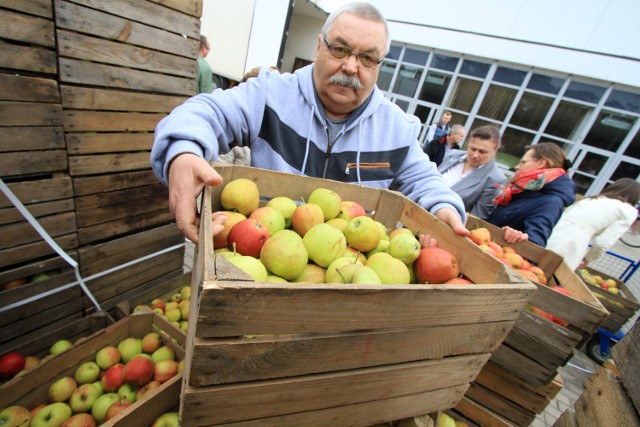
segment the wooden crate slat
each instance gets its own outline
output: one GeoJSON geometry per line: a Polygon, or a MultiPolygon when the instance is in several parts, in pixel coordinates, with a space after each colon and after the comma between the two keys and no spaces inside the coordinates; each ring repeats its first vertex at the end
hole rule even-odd
{"type": "Polygon", "coordinates": [[[0,101],[0,126],[54,126],[62,124],[62,109],[60,104],[22,102],[0,101]]]}
{"type": "Polygon", "coordinates": [[[103,207],[118,206],[124,203],[130,203],[134,201],[144,200],[160,195],[168,199],[166,187],[158,183],[152,185],[121,190],[106,192],[84,196],[76,197],[76,206],[78,211],[90,210],[103,207]]]}
{"type": "Polygon", "coordinates": [[[457,405],[454,409],[479,425],[489,427],[513,427],[513,423],[485,407],[477,403],[465,396],[457,405]]]}
{"type": "MultiPolygon", "coordinates": [[[[31,261],[43,257],[53,255],[56,253],[45,241],[41,240],[36,242],[6,249],[0,250],[0,267],[5,267],[31,261]]],[[[54,240],[63,250],[68,251],[72,249],[76,249],[78,245],[77,233],[61,236],[54,238],[54,240]]]]}
{"type": "Polygon", "coordinates": [[[428,359],[436,359],[454,355],[490,352],[508,331],[510,324],[504,323],[472,324],[463,329],[452,326],[425,328],[413,330],[374,333],[348,334],[333,336],[281,336],[277,337],[231,340],[203,340],[196,345],[191,362],[192,369],[199,373],[190,377],[190,385],[199,387],[211,385],[271,378],[290,377],[298,375],[359,368],[428,359]]]}
{"type": "Polygon", "coordinates": [[[60,103],[61,98],[56,80],[37,77],[32,77],[9,74],[0,74],[0,100],[5,101],[47,102],[54,103],[60,103]]]}
{"type": "Polygon", "coordinates": [[[628,331],[622,340],[612,347],[612,355],[616,366],[620,373],[627,391],[637,410],[640,409],[640,383],[637,378],[640,378],[640,363],[637,356],[640,355],[640,322],[636,322],[634,326],[628,331]]]}
{"type": "Polygon", "coordinates": [[[53,18],[53,8],[51,0],[31,0],[27,2],[23,0],[0,0],[0,6],[17,11],[21,11],[30,14],[47,18],[53,18]]]}
{"type": "Polygon", "coordinates": [[[43,47],[35,46],[27,46],[10,43],[0,40],[0,51],[2,51],[2,55],[0,55],[0,68],[5,68],[13,70],[22,70],[26,71],[50,74],[56,74],[58,69],[57,66],[57,59],[55,51],[43,47]]]}
{"type": "MultiPolygon", "coordinates": [[[[41,239],[39,235],[28,222],[24,221],[23,222],[0,226],[0,233],[3,237],[3,241],[0,244],[0,249],[4,249],[34,242],[41,239]]],[[[38,222],[47,232],[52,237],[56,237],[75,232],[76,228],[74,212],[64,212],[40,218],[38,222]]]]}
{"type": "Polygon", "coordinates": [[[82,109],[112,111],[118,111],[168,113],[181,104],[188,98],[184,96],[176,96],[125,91],[65,85],[61,85],[62,102],[65,109],[82,109]]]}
{"type": "MultiPolygon", "coordinates": [[[[111,40],[116,40],[139,46],[186,57],[195,60],[198,54],[199,46],[199,34],[191,38],[185,38],[180,34],[167,31],[161,28],[157,28],[131,20],[129,16],[121,17],[66,1],[56,1],[56,27],[93,35],[111,40]]],[[[167,28],[176,29],[171,24],[167,28]]]]}
{"type": "Polygon", "coordinates": [[[553,379],[556,374],[557,366],[551,367],[541,365],[529,355],[525,355],[505,345],[501,345],[492,355],[491,360],[508,372],[516,376],[525,380],[530,384],[537,387],[547,384],[553,379]]]}
{"type": "MultiPolygon", "coordinates": [[[[65,199],[73,196],[73,189],[70,177],[60,175],[45,179],[21,182],[8,183],[7,185],[15,195],[23,204],[27,205],[35,203],[63,199],[65,199]]],[[[13,207],[12,203],[5,197],[4,193],[0,193],[0,208],[13,207]]]]}
{"type": "Polygon", "coordinates": [[[95,225],[78,229],[78,241],[82,245],[97,241],[116,237],[124,234],[131,233],[158,226],[164,225],[173,220],[172,214],[166,210],[142,214],[132,217],[95,225]]]}
{"type": "Polygon", "coordinates": [[[524,335],[528,335],[537,342],[555,349],[564,354],[571,354],[582,338],[582,336],[553,322],[551,322],[531,312],[525,310],[521,314],[512,331],[519,331],[524,335]]]}
{"type": "Polygon", "coordinates": [[[93,61],[123,67],[155,72],[170,75],[175,75],[195,79],[197,75],[197,68],[192,58],[187,58],[121,43],[120,41],[112,41],[63,30],[57,30],[58,54],[62,57],[93,61]]]}
{"type": "Polygon", "coordinates": [[[174,9],[192,16],[201,17],[202,13],[202,0],[149,0],[159,4],[174,9]]]}
{"type": "MultiPolygon", "coordinates": [[[[30,213],[36,218],[53,215],[58,213],[74,211],[74,204],[73,199],[64,199],[55,201],[32,204],[27,207],[30,213]]],[[[8,208],[6,209],[0,209],[0,226],[12,223],[24,221],[23,215],[15,208],[8,208]]]]}
{"type": "Polygon", "coordinates": [[[136,203],[126,202],[119,205],[104,206],[96,209],[80,212],[76,212],[77,216],[77,223],[79,228],[89,227],[120,219],[127,218],[133,216],[149,213],[168,208],[166,195],[161,194],[145,199],[145,203],[136,203]]]}
{"type": "MultiPolygon", "coordinates": [[[[183,407],[183,423],[191,421],[200,425],[216,425],[246,420],[252,420],[259,424],[258,419],[289,413],[291,407],[300,412],[315,411],[336,407],[348,402],[355,404],[449,388],[457,389],[461,385],[465,390],[470,375],[474,375],[483,363],[486,355],[468,355],[437,360],[432,360],[360,369],[260,382],[241,383],[198,389],[191,389],[189,394],[183,407]],[[336,392],[329,394],[325,393],[328,388],[336,392]]],[[[312,423],[315,418],[307,418],[312,423]]]]}
{"type": "Polygon", "coordinates": [[[55,47],[54,28],[54,24],[52,20],[24,14],[2,9],[0,9],[0,38],[49,47],[55,47]]]}
{"type": "Polygon", "coordinates": [[[153,132],[158,121],[166,115],[155,113],[115,112],[66,110],[63,113],[65,132],[79,132],[83,131],[94,132],[153,132]]]}
{"type": "Polygon", "coordinates": [[[150,168],[150,164],[149,160],[150,152],[139,152],[137,153],[124,153],[104,154],[81,156],[73,156],[69,157],[69,171],[72,176],[81,175],[92,175],[135,170],[146,169],[150,168]]]}
{"type": "Polygon", "coordinates": [[[489,370],[482,369],[474,382],[495,393],[506,397],[510,400],[527,410],[533,413],[539,413],[543,411],[549,403],[549,399],[535,393],[529,389],[513,383],[507,379],[489,370]]]}
{"type": "Polygon", "coordinates": [[[0,164],[0,175],[5,177],[10,176],[36,174],[42,174],[48,172],[64,171],[67,167],[67,155],[65,150],[48,150],[46,151],[34,151],[12,152],[2,154],[3,160],[0,164]]]}
{"type": "Polygon", "coordinates": [[[67,134],[66,140],[69,154],[74,155],[83,154],[106,153],[137,151],[150,151],[153,143],[154,134],[150,133],[101,133],[97,134],[93,133],[89,134],[73,133],[67,134]]]}
{"type": "Polygon", "coordinates": [[[539,386],[533,386],[526,381],[511,374],[492,361],[488,361],[483,368],[483,370],[490,371],[493,375],[497,375],[505,379],[510,383],[531,391],[531,392],[544,397],[550,401],[556,397],[563,387],[564,383],[560,374],[556,374],[555,378],[549,383],[539,386]]]}
{"type": "MultiPolygon", "coordinates": [[[[53,270],[62,270],[71,268],[67,262],[61,257],[56,255],[49,258],[37,260],[28,264],[24,264],[7,270],[0,271],[0,283],[22,278],[29,278],[34,275],[40,273],[49,272],[53,270]]],[[[77,252],[72,250],[66,253],[73,259],[77,259],[77,252]]]]}
{"type": "Polygon", "coordinates": [[[563,365],[573,354],[573,349],[569,349],[565,352],[553,347],[547,345],[536,339],[535,336],[530,335],[514,328],[504,341],[503,344],[519,351],[525,354],[535,355],[536,362],[544,366],[547,366],[553,369],[563,365]]]}
{"type": "Polygon", "coordinates": [[[0,133],[0,152],[23,151],[64,149],[65,145],[63,130],[62,126],[38,126],[36,127],[4,127],[0,133]]]}
{"type": "Polygon", "coordinates": [[[114,191],[143,186],[158,184],[158,181],[151,169],[147,169],[149,170],[118,173],[106,175],[74,177],[74,191],[77,196],[83,196],[108,191],[114,191]]]}
{"type": "Polygon", "coordinates": [[[535,413],[531,412],[508,400],[502,395],[494,393],[474,382],[470,386],[465,395],[465,396],[479,404],[489,408],[494,412],[498,414],[517,425],[522,427],[529,426],[535,418],[535,413]]]}

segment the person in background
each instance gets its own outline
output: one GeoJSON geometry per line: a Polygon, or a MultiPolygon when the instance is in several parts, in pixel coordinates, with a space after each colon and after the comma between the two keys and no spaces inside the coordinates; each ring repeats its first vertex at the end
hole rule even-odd
{"type": "MultiPolygon", "coordinates": [[[[493,201],[500,191],[498,187],[506,182],[506,177],[494,161],[501,144],[501,140],[498,128],[494,126],[484,126],[471,131],[466,150],[451,150],[437,169],[448,184],[462,199],[468,212],[482,219],[486,220],[495,207],[493,201]]],[[[452,137],[458,125],[454,125],[448,138],[452,137]]]]}
{"type": "Polygon", "coordinates": [[[504,237],[507,242],[512,243],[528,240],[545,248],[547,240],[564,209],[575,201],[575,185],[566,173],[570,164],[561,148],[550,142],[545,142],[526,147],[524,155],[515,169],[516,173],[507,183],[500,194],[493,200],[496,207],[486,221],[505,229],[504,237]]]}
{"type": "MultiPolygon", "coordinates": [[[[249,71],[244,74],[240,82],[241,83],[246,82],[249,78],[256,77],[257,77],[262,67],[261,66],[258,66],[254,67],[249,71]]],[[[271,71],[279,71],[277,67],[275,66],[271,66],[267,68],[271,71]]]]}
{"type": "Polygon", "coordinates": [[[200,48],[197,60],[198,67],[197,82],[196,90],[198,94],[203,93],[211,93],[215,88],[213,84],[212,70],[206,59],[205,59],[210,51],[210,45],[206,36],[200,35],[200,48]]]}
{"type": "Polygon", "coordinates": [[[427,133],[425,137],[425,149],[429,142],[435,140],[440,141],[442,137],[447,135],[450,131],[450,122],[452,119],[452,112],[447,110],[446,109],[443,113],[439,122],[431,124],[428,128],[427,133]]]}
{"type": "Polygon", "coordinates": [[[637,220],[638,212],[635,207],[640,198],[640,184],[631,178],[621,178],[606,187],[604,191],[597,195],[585,198],[575,203],[565,210],[552,232],[547,242],[546,248],[562,256],[569,267],[573,270],[584,267],[604,254],[631,226],[637,220]]]}
{"type": "Polygon", "coordinates": [[[465,137],[465,130],[463,126],[457,124],[452,126],[449,133],[438,140],[432,140],[425,149],[424,151],[435,164],[439,166],[442,162],[445,156],[452,150],[461,148],[461,144],[465,137]]]}
{"type": "Polygon", "coordinates": [[[280,73],[261,70],[258,76],[232,88],[194,96],[176,108],[157,124],[151,155],[151,165],[157,177],[169,187],[169,205],[179,228],[191,241],[197,242],[199,221],[197,216],[196,199],[206,185],[216,186],[222,184],[222,178],[209,163],[230,150],[232,142],[251,147],[251,166],[295,174],[322,178],[399,191],[450,226],[455,233],[464,236],[470,234],[464,225],[466,214],[461,198],[448,187],[434,165],[422,151],[418,141],[420,126],[418,119],[406,113],[386,98],[376,86],[380,66],[390,47],[390,37],[386,21],[375,7],[364,2],[346,4],[331,13],[318,36],[315,62],[292,73],[280,73]]]}

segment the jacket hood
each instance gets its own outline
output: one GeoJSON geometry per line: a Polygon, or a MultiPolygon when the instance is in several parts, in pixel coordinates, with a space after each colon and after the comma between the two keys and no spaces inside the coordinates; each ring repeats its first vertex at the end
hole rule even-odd
{"type": "Polygon", "coordinates": [[[570,205],[575,201],[576,195],[576,190],[575,183],[565,174],[552,181],[548,183],[539,191],[543,193],[550,194],[554,194],[561,198],[566,206],[570,205]]]}

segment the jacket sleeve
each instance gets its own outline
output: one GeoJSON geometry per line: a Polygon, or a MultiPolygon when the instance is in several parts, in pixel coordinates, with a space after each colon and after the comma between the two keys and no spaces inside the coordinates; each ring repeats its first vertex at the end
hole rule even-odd
{"type": "Polygon", "coordinates": [[[261,124],[266,102],[266,74],[262,73],[258,77],[228,90],[216,90],[210,94],[199,94],[189,99],[175,109],[156,126],[154,142],[151,152],[151,165],[155,174],[161,182],[167,184],[168,166],[175,157],[184,153],[193,153],[210,161],[217,160],[218,154],[228,152],[233,141],[239,145],[250,145],[250,135],[257,135],[261,124]]]}
{"type": "Polygon", "coordinates": [[[532,212],[528,215],[524,221],[524,226],[522,231],[529,235],[529,241],[542,247],[546,247],[546,242],[553,228],[558,221],[564,209],[564,203],[560,197],[554,196],[550,196],[541,199],[532,212]]]}
{"type": "Polygon", "coordinates": [[[435,135],[437,124],[434,123],[428,127],[427,133],[425,137],[425,144],[427,144],[431,141],[432,141],[435,135]]]}
{"type": "Polygon", "coordinates": [[[591,242],[592,246],[585,258],[588,262],[592,262],[601,256],[616,243],[617,240],[625,234],[629,229],[629,228],[637,218],[637,210],[630,205],[621,206],[618,218],[600,233],[594,236],[591,242]]]}
{"type": "Polygon", "coordinates": [[[496,177],[491,175],[487,177],[485,185],[483,186],[481,194],[474,206],[470,209],[470,213],[485,221],[496,207],[493,203],[494,198],[495,198],[501,190],[496,185],[498,184],[503,185],[506,180],[506,176],[501,179],[496,179],[496,177]]]}

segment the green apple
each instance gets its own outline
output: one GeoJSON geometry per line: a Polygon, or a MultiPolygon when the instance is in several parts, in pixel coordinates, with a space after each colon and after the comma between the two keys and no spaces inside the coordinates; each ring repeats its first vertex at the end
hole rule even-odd
{"type": "Polygon", "coordinates": [[[100,349],[97,353],[95,358],[96,362],[100,369],[105,370],[121,361],[121,356],[120,352],[116,347],[112,346],[107,346],[100,349]]]}
{"type": "Polygon", "coordinates": [[[91,413],[96,420],[100,424],[104,423],[106,417],[106,413],[110,406],[121,399],[117,393],[108,393],[102,395],[98,397],[91,409],[91,413]]]}
{"type": "Polygon", "coordinates": [[[151,427],[179,427],[179,412],[169,412],[163,414],[154,420],[151,427]]]}
{"type": "Polygon", "coordinates": [[[97,423],[91,414],[87,413],[78,413],[69,418],[61,427],[97,427],[97,423]]]}
{"type": "Polygon", "coordinates": [[[119,342],[117,348],[120,353],[122,362],[126,363],[130,360],[136,355],[142,353],[142,340],[138,338],[133,337],[129,337],[124,339],[119,342]]]}
{"type": "Polygon", "coordinates": [[[318,265],[312,263],[308,263],[305,267],[300,275],[293,280],[293,282],[302,283],[325,283],[326,270],[318,265]]]}
{"type": "Polygon", "coordinates": [[[227,183],[223,189],[220,196],[220,203],[225,210],[241,212],[244,215],[249,215],[251,212],[259,207],[260,198],[258,188],[255,182],[251,180],[243,178],[238,178],[227,183]]]}
{"type": "Polygon", "coordinates": [[[324,215],[320,206],[310,203],[306,203],[297,207],[292,216],[292,226],[293,230],[303,237],[309,229],[316,225],[324,222],[324,215]]]}
{"type": "MultiPolygon", "coordinates": [[[[326,278],[326,283],[334,283],[336,271],[340,267],[351,264],[356,264],[365,265],[357,258],[352,255],[348,255],[336,259],[328,266],[325,274],[326,278]]],[[[338,283],[344,283],[343,281],[338,283]]]]}
{"type": "Polygon", "coordinates": [[[104,391],[101,380],[99,380],[91,384],[93,386],[100,391],[100,394],[103,394],[104,392],[104,391]]]}
{"type": "Polygon", "coordinates": [[[187,320],[184,320],[180,321],[180,330],[181,330],[186,333],[188,329],[188,322],[187,320]]]}
{"type": "Polygon", "coordinates": [[[357,263],[349,263],[338,267],[334,269],[330,275],[328,274],[326,278],[327,283],[334,283],[343,284],[352,283],[353,277],[364,265],[357,263]]]}
{"type": "Polygon", "coordinates": [[[183,286],[180,290],[180,292],[182,296],[183,299],[189,299],[191,294],[191,287],[189,286],[183,286]]]}
{"type": "Polygon", "coordinates": [[[394,236],[390,241],[388,253],[392,256],[402,261],[406,264],[412,264],[418,257],[422,248],[418,240],[411,234],[402,233],[394,236]]]}
{"type": "Polygon", "coordinates": [[[291,199],[283,196],[279,196],[272,199],[267,202],[266,206],[273,208],[277,210],[282,214],[285,221],[285,228],[290,229],[291,227],[291,218],[294,212],[298,205],[291,199]]]}
{"type": "Polygon", "coordinates": [[[315,188],[309,196],[307,202],[320,206],[324,216],[325,221],[335,218],[340,212],[342,199],[338,193],[329,189],[323,188],[315,188]]]}
{"type": "Polygon", "coordinates": [[[348,222],[346,219],[336,217],[330,220],[324,222],[336,228],[342,232],[344,232],[344,228],[345,229],[348,222]]]}
{"type": "Polygon", "coordinates": [[[265,282],[268,274],[267,270],[264,264],[258,259],[251,256],[246,256],[242,255],[229,258],[228,261],[235,265],[254,279],[254,281],[262,283],[265,282]]]}
{"type": "Polygon", "coordinates": [[[71,341],[64,339],[55,342],[50,348],[49,353],[53,355],[61,352],[64,351],[69,348],[73,345],[71,341]]]}
{"type": "Polygon", "coordinates": [[[14,427],[23,426],[25,427],[30,425],[31,417],[31,413],[27,408],[20,406],[10,406],[0,411],[0,426],[14,427]]]}
{"type": "Polygon", "coordinates": [[[178,362],[174,360],[161,360],[156,363],[153,376],[153,380],[163,383],[167,381],[178,373],[178,362]]]}
{"type": "MultiPolygon", "coordinates": [[[[165,317],[171,322],[175,322],[181,320],[181,312],[179,308],[169,310],[165,311],[165,317]]],[[[237,257],[235,258],[239,258],[241,257],[237,257]]]]}
{"type": "Polygon", "coordinates": [[[303,238],[303,242],[308,254],[309,259],[321,267],[327,268],[331,262],[337,258],[343,256],[346,250],[346,240],[344,234],[339,230],[325,223],[321,223],[314,226],[306,232],[303,238]]]}
{"type": "Polygon", "coordinates": [[[355,272],[352,278],[351,283],[360,284],[380,284],[382,283],[378,275],[374,270],[364,265],[355,272]]]}
{"type": "Polygon", "coordinates": [[[68,404],[61,402],[55,402],[57,403],[52,403],[46,406],[36,413],[31,422],[31,427],[45,427],[60,426],[72,416],[72,410],[68,404]]]}
{"type": "Polygon", "coordinates": [[[274,275],[268,275],[267,278],[266,282],[269,283],[287,283],[289,282],[285,279],[281,277],[274,275]]]}
{"type": "Polygon", "coordinates": [[[348,245],[362,252],[367,252],[371,251],[377,247],[381,239],[381,233],[377,222],[369,217],[363,216],[358,216],[348,222],[344,232],[348,245]]]}
{"type": "Polygon", "coordinates": [[[133,403],[135,402],[136,394],[138,390],[139,389],[135,386],[131,384],[124,384],[118,389],[117,394],[121,397],[119,398],[128,400],[133,403]]]}
{"type": "Polygon", "coordinates": [[[155,351],[151,356],[151,358],[154,363],[155,364],[162,360],[175,360],[176,358],[175,352],[170,346],[164,345],[155,351]]]}
{"type": "Polygon", "coordinates": [[[383,240],[381,239],[376,247],[371,251],[367,252],[367,258],[371,256],[376,253],[383,252],[387,253],[389,252],[390,242],[389,240],[383,240]]]}
{"type": "Polygon", "coordinates": [[[95,382],[100,376],[101,370],[98,364],[92,361],[88,361],[80,365],[76,370],[74,374],[74,378],[79,385],[81,385],[95,382]]]}
{"type": "Polygon", "coordinates": [[[384,240],[390,240],[390,239],[387,233],[388,229],[387,228],[385,225],[378,221],[374,221],[378,227],[380,232],[381,239],[384,240]]]}
{"type": "Polygon", "coordinates": [[[271,236],[276,232],[285,229],[285,220],[283,214],[278,210],[272,207],[265,206],[259,208],[255,210],[250,214],[249,218],[254,219],[266,226],[271,236]]]}
{"type": "Polygon", "coordinates": [[[161,347],[162,343],[160,336],[157,332],[148,332],[142,339],[141,343],[143,352],[149,354],[151,354],[160,347],[161,347]]]}
{"type": "Polygon", "coordinates": [[[301,237],[296,232],[289,230],[281,230],[273,235],[266,241],[261,250],[260,259],[264,265],[270,272],[287,280],[292,280],[301,274],[308,262],[308,253],[301,237]]]}
{"type": "Polygon", "coordinates": [[[398,259],[394,258],[390,254],[381,252],[373,255],[368,259],[365,265],[375,271],[383,284],[409,284],[411,277],[409,270],[406,264],[398,259]]]}
{"type": "Polygon", "coordinates": [[[69,399],[72,394],[77,388],[78,386],[74,378],[69,376],[65,376],[54,381],[50,386],[48,390],[48,397],[49,401],[53,403],[58,402],[63,402],[69,399]]]}
{"type": "Polygon", "coordinates": [[[92,384],[83,384],[73,392],[69,399],[69,405],[74,413],[79,413],[90,412],[92,406],[99,396],[102,395],[102,391],[92,384]]]}

